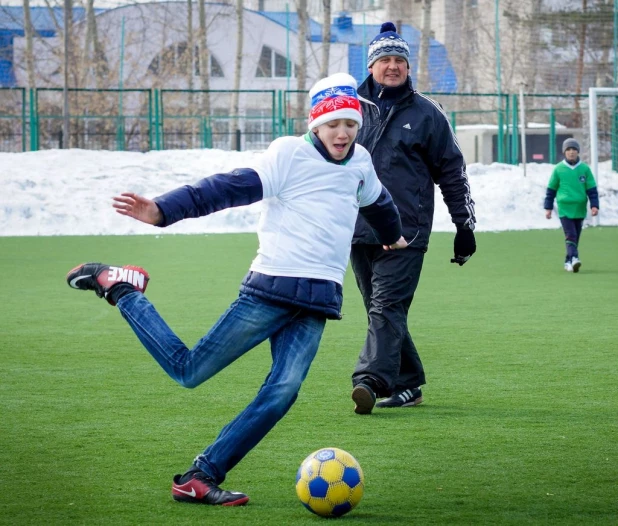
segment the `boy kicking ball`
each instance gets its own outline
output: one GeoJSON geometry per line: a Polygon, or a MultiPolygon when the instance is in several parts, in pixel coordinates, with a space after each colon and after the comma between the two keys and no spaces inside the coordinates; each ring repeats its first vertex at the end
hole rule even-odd
{"type": "Polygon", "coordinates": [[[321,80],[310,90],[311,104],[307,134],[301,137],[285,137],[274,140],[254,166],[212,176],[152,199],[128,192],[114,198],[114,207],[119,214],[162,228],[184,219],[199,217],[228,208],[264,201],[258,228],[259,249],[241,286],[239,296],[195,347],[189,349],[170,328],[144,294],[150,277],[141,267],[87,263],[70,270],[66,280],[72,288],[92,291],[118,308],[148,352],[172,379],[187,388],[197,387],[263,341],[271,341],[272,368],[252,402],[223,428],[214,442],[195,458],[189,470],[173,478],[172,493],[174,500],[226,506],[245,505],[250,498],[245,494],[220,489],[229,471],[251,451],[290,409],[315,357],[327,319],[341,319],[342,286],[358,211],[369,222],[386,250],[406,248],[399,215],[390,195],[377,178],[369,153],[354,142],[363,121],[354,78],[341,72],[321,80]]]}

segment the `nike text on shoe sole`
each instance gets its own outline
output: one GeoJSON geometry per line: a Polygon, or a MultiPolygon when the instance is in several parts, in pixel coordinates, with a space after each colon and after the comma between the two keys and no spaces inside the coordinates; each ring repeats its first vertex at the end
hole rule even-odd
{"type": "Polygon", "coordinates": [[[149,274],[143,269],[139,267],[129,265],[121,267],[105,265],[98,263],[86,263],[73,268],[67,275],[67,281],[70,287],[81,290],[94,290],[98,297],[105,297],[110,304],[115,305],[107,296],[110,289],[113,285],[123,282],[131,285],[135,290],[143,293],[146,289],[149,279],[149,274]]]}
{"type": "Polygon", "coordinates": [[[375,404],[375,395],[371,391],[369,387],[360,384],[353,388],[352,395],[352,400],[356,403],[355,409],[355,413],[360,414],[370,414],[372,411],[375,404]]]}

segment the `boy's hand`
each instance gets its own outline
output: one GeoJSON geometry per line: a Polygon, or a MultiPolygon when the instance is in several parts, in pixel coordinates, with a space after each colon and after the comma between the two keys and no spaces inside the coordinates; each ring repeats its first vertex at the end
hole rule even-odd
{"type": "Polygon", "coordinates": [[[599,211],[600,210],[596,207],[592,207],[591,210],[591,215],[593,216],[597,216],[599,211]]]}
{"type": "Polygon", "coordinates": [[[402,235],[399,240],[395,243],[390,245],[383,245],[383,249],[386,250],[393,250],[407,248],[408,244],[404,237],[402,235]]]}
{"type": "Polygon", "coordinates": [[[148,224],[155,225],[159,224],[163,218],[161,212],[155,202],[149,199],[134,193],[124,193],[113,198],[113,206],[119,214],[131,217],[148,224]]]}
{"type": "Polygon", "coordinates": [[[552,210],[545,210],[545,213],[546,219],[551,219],[552,214],[552,210]]]}

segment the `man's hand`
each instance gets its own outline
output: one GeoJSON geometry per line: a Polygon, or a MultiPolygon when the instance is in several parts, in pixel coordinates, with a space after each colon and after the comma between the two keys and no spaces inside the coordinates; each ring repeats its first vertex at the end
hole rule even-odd
{"type": "Polygon", "coordinates": [[[545,209],[545,213],[546,219],[551,219],[552,215],[552,210],[548,210],[550,209],[546,210],[545,209]]]}
{"type": "Polygon", "coordinates": [[[384,250],[393,250],[406,248],[408,246],[407,242],[403,236],[401,236],[399,240],[395,243],[390,245],[383,245],[384,250]]]}
{"type": "Polygon", "coordinates": [[[591,215],[593,216],[597,216],[599,211],[600,210],[596,207],[592,207],[591,210],[591,215]]]}
{"type": "Polygon", "coordinates": [[[457,224],[457,232],[454,241],[454,257],[451,261],[451,263],[456,263],[461,266],[470,259],[470,258],[476,251],[476,246],[475,237],[473,231],[457,224]]]}
{"type": "Polygon", "coordinates": [[[163,219],[161,212],[155,202],[142,196],[132,193],[124,193],[113,198],[114,201],[113,206],[119,214],[131,217],[148,224],[155,225],[159,224],[163,219]]]}

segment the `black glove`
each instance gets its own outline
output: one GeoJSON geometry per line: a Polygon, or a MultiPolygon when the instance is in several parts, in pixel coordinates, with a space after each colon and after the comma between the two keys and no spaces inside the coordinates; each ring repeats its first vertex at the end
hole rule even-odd
{"type": "Polygon", "coordinates": [[[472,229],[467,226],[457,225],[457,232],[454,239],[454,257],[451,261],[451,263],[456,263],[462,266],[476,251],[476,246],[475,237],[472,229]]]}

